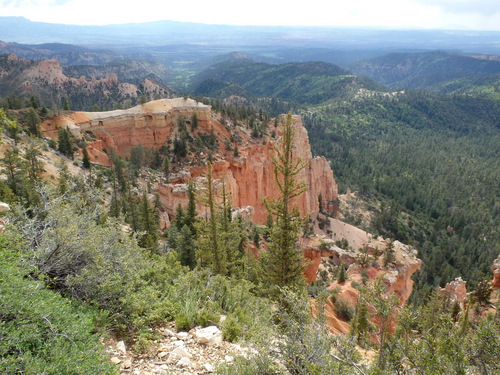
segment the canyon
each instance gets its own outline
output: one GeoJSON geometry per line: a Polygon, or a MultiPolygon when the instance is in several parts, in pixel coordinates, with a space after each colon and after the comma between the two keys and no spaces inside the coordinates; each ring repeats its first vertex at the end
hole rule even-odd
{"type": "MultiPolygon", "coordinates": [[[[109,152],[113,150],[123,158],[129,157],[131,149],[140,144],[146,149],[158,149],[164,146],[171,147],[174,140],[182,136],[181,132],[187,130],[192,138],[214,134],[218,145],[213,153],[198,150],[189,152],[185,159],[175,162],[168,178],[158,176],[152,179],[151,190],[158,194],[163,210],[161,227],[169,226],[178,205],[186,208],[188,201],[187,184],[194,181],[197,191],[204,188],[206,165],[211,160],[216,184],[220,185],[223,180],[230,194],[234,211],[257,224],[264,224],[268,215],[263,198],[274,199],[279,196],[279,190],[274,174],[273,158],[280,145],[280,128],[273,129],[277,136],[260,139],[252,138],[250,128],[231,123],[212,111],[210,107],[194,100],[185,98],[155,100],[129,109],[106,112],[79,112],[65,113],[45,121],[42,125],[43,135],[56,140],[59,127],[66,127],[76,138],[87,137],[89,154],[93,163],[110,166],[109,152]],[[195,128],[191,122],[194,114],[198,120],[195,128]],[[234,147],[239,150],[235,156],[234,147]]],[[[294,157],[305,161],[305,167],[296,178],[307,182],[308,190],[293,200],[303,216],[309,215],[314,234],[300,239],[300,245],[304,250],[304,255],[308,264],[305,275],[309,283],[317,283],[317,275],[331,267],[343,266],[347,268],[348,281],[339,284],[330,273],[328,279],[328,289],[340,288],[339,297],[351,306],[356,304],[360,292],[352,285],[362,283],[362,269],[366,270],[370,282],[382,276],[388,292],[397,294],[401,304],[405,304],[411,294],[413,283],[411,277],[421,266],[422,262],[417,256],[417,251],[410,246],[379,237],[375,238],[369,233],[338,219],[338,190],[331,167],[325,158],[312,156],[307,132],[299,116],[293,116],[295,131],[294,157]],[[390,244],[394,250],[394,262],[383,267],[382,253],[390,244]],[[337,247],[338,241],[347,241],[348,249],[337,247]],[[362,257],[367,261],[364,267],[359,266],[362,257]]],[[[350,325],[338,317],[333,304],[329,302],[326,307],[327,322],[333,333],[347,333],[350,325]]],[[[198,211],[201,217],[206,214],[204,207],[198,202],[198,211]]]]}

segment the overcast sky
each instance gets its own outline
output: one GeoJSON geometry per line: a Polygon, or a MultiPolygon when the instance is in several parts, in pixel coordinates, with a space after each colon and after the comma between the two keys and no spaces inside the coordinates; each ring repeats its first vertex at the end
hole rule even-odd
{"type": "Polygon", "coordinates": [[[240,2],[235,0],[85,0],[0,0],[0,16],[23,16],[33,21],[87,25],[97,25],[164,20],[195,22],[212,24],[252,25],[378,26],[395,28],[427,28],[477,30],[500,30],[500,0],[316,0],[288,1],[280,0],[253,0],[240,2]]]}

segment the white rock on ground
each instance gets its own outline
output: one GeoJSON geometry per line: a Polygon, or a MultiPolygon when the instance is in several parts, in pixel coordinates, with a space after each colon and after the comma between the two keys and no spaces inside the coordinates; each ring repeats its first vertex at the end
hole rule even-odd
{"type": "Polygon", "coordinates": [[[221,331],[217,327],[213,326],[209,326],[209,327],[198,329],[193,332],[193,336],[194,336],[196,341],[200,344],[217,345],[221,344],[223,340],[223,336],[221,331]]]}

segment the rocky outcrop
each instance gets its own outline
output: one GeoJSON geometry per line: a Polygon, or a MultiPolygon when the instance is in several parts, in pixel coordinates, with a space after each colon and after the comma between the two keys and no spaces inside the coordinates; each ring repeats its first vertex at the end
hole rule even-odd
{"type": "MultiPolygon", "coordinates": [[[[101,162],[105,164],[107,157],[103,152],[99,154],[98,150],[114,150],[123,157],[128,156],[131,148],[139,143],[146,149],[158,149],[172,141],[179,135],[179,116],[190,120],[193,114],[197,114],[198,126],[195,131],[188,126],[188,130],[193,138],[200,134],[207,134],[211,132],[218,138],[218,153],[214,154],[213,169],[214,177],[220,180],[224,179],[232,200],[232,206],[237,208],[251,206],[253,221],[259,223],[264,223],[268,215],[263,198],[274,199],[279,196],[279,191],[274,175],[273,158],[276,148],[280,145],[279,128],[275,140],[264,142],[251,139],[248,129],[222,124],[211,111],[210,107],[189,99],[178,98],[156,100],[130,109],[105,112],[77,112],[49,120],[42,125],[44,134],[52,138],[57,138],[57,127],[66,127],[78,135],[90,134],[96,140],[91,143],[92,148],[93,162],[101,162]],[[232,138],[238,139],[238,157],[227,146],[227,141],[232,138]]],[[[315,215],[319,210],[321,196],[323,208],[334,214],[334,203],[337,198],[337,188],[331,168],[324,157],[312,157],[307,133],[299,116],[293,116],[296,130],[295,143],[295,155],[305,160],[306,166],[296,178],[306,181],[308,185],[307,192],[294,199],[294,203],[304,215],[311,213],[315,215]]],[[[173,171],[170,180],[157,184],[154,188],[159,194],[163,206],[169,215],[173,215],[178,204],[187,206],[186,182],[199,180],[204,175],[207,155],[198,153],[191,156],[195,163],[173,171]]]]}
{"type": "MultiPolygon", "coordinates": [[[[61,66],[57,59],[48,59],[36,61],[30,61],[18,58],[14,53],[0,59],[0,89],[4,88],[21,96],[29,96],[33,95],[41,100],[41,104],[50,107],[54,105],[59,108],[63,98],[67,97],[71,104],[88,107],[88,108],[97,103],[111,107],[115,103],[136,100],[142,93],[150,97],[166,97],[169,93],[168,89],[151,79],[147,78],[147,70],[139,72],[144,78],[140,84],[118,80],[118,75],[114,72],[101,66],[101,72],[97,66],[89,73],[94,75],[86,76],[74,71],[72,77],[64,72],[69,69],[61,66]]],[[[75,70],[76,66],[70,69],[75,70]]]]}
{"type": "Polygon", "coordinates": [[[455,303],[458,303],[464,309],[466,304],[467,292],[466,281],[461,279],[463,278],[459,277],[454,280],[446,284],[444,288],[439,288],[438,292],[440,296],[445,296],[448,300],[448,305],[451,306],[455,303]]]}
{"type": "MultiPolygon", "coordinates": [[[[404,305],[409,298],[413,288],[412,275],[421,267],[422,263],[417,257],[417,251],[413,248],[397,241],[391,242],[394,253],[393,261],[384,265],[384,252],[388,247],[389,241],[379,237],[375,238],[362,230],[332,218],[331,228],[334,239],[317,236],[301,240],[308,263],[305,273],[309,283],[316,282],[318,273],[325,273],[327,277],[326,286],[331,290],[338,289],[337,298],[353,308],[359,297],[359,290],[353,286],[356,284],[361,285],[366,282],[372,282],[382,277],[387,292],[398,296],[400,305],[404,305]],[[347,280],[339,283],[331,274],[329,270],[338,266],[347,267],[347,280]],[[340,248],[337,241],[342,241],[343,246],[348,245],[346,249],[340,248]]],[[[350,328],[350,324],[338,316],[335,311],[335,305],[330,299],[325,307],[325,313],[328,326],[332,333],[347,333],[350,328]]],[[[322,281],[326,280],[323,274],[322,281]]]]}
{"type": "Polygon", "coordinates": [[[500,254],[497,259],[494,262],[492,266],[493,279],[492,282],[492,288],[496,289],[500,289],[500,254]]]}

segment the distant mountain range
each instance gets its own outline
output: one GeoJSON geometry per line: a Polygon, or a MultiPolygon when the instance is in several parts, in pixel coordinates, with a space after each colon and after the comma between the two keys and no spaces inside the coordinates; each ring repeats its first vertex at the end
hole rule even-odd
{"type": "Polygon", "coordinates": [[[265,46],[280,49],[284,47],[331,48],[339,50],[387,50],[400,51],[445,49],[477,53],[500,54],[500,31],[406,30],[367,28],[284,26],[244,26],[214,25],[169,21],[100,26],[86,26],[55,24],[30,21],[22,17],[0,17],[0,39],[9,42],[15,42],[27,44],[58,43],[66,43],[88,46],[112,47],[120,46],[124,47],[153,46],[180,44],[201,44],[243,46],[265,46]]]}
{"type": "Polygon", "coordinates": [[[424,53],[394,53],[350,64],[349,69],[355,74],[369,77],[391,88],[427,89],[432,91],[447,92],[457,91],[468,81],[472,79],[476,80],[481,77],[488,77],[490,85],[500,80],[500,56],[475,56],[439,51],[424,53]],[[457,86],[458,81],[462,81],[461,85],[457,86]],[[454,85],[449,84],[454,81],[454,85]]]}

